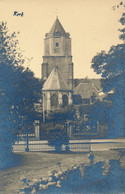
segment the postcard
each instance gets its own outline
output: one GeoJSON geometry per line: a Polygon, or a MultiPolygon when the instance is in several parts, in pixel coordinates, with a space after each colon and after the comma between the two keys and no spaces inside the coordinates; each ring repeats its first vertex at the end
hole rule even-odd
{"type": "Polygon", "coordinates": [[[125,193],[125,123],[124,119],[125,109],[125,22],[125,2],[117,0],[57,0],[30,0],[0,0],[0,194],[21,194],[38,193],[55,194],[59,193],[64,194],[103,194],[107,193],[112,194],[121,194],[125,193]]]}

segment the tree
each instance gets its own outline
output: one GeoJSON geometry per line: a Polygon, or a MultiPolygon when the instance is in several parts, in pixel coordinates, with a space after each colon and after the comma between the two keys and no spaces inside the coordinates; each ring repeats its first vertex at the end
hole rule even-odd
{"type": "Polygon", "coordinates": [[[0,169],[12,164],[11,163],[11,159],[13,159],[12,148],[12,143],[14,143],[16,135],[20,128],[30,128],[33,123],[34,118],[35,120],[36,113],[34,109],[34,102],[36,102],[40,99],[40,95],[41,87],[39,79],[34,78],[33,73],[29,69],[25,69],[22,65],[23,65],[24,61],[20,52],[17,48],[18,41],[16,39],[16,33],[8,34],[7,24],[3,22],[0,25],[0,133],[1,131],[0,140],[0,169]]]}
{"type": "MultiPolygon", "coordinates": [[[[109,136],[114,137],[116,137],[125,136],[124,124],[124,120],[125,100],[125,44],[123,43],[115,46],[111,46],[110,50],[106,53],[105,51],[101,51],[101,53],[97,53],[97,54],[92,60],[92,66],[91,66],[97,74],[101,74],[102,79],[101,80],[101,85],[103,89],[103,92],[108,93],[108,97],[105,99],[112,102],[112,104],[111,108],[107,109],[107,113],[109,118],[108,122],[108,126],[109,136]]],[[[119,31],[123,33],[120,35],[120,39],[125,40],[125,32],[124,28],[119,31]]],[[[120,20],[121,24],[124,25],[125,23],[125,14],[124,12],[120,20]]]]}
{"type": "Polygon", "coordinates": [[[0,25],[0,114],[0,129],[1,133],[0,140],[0,152],[1,150],[0,159],[0,168],[7,166],[10,162],[12,155],[11,150],[12,152],[12,145],[11,145],[14,139],[13,136],[15,128],[15,120],[12,115],[12,111],[11,111],[14,100],[13,98],[15,89],[14,86],[15,81],[14,78],[15,72],[17,67],[16,66],[18,62],[23,62],[18,60],[20,59],[15,57],[14,57],[16,53],[15,49],[17,44],[17,41],[14,42],[15,33],[8,35],[8,30],[5,23],[2,22],[0,25]]]}
{"type": "Polygon", "coordinates": [[[73,106],[69,106],[65,107],[59,108],[53,111],[50,111],[48,115],[46,115],[46,120],[45,124],[43,121],[42,126],[42,130],[41,139],[43,135],[44,136],[46,137],[50,146],[54,146],[55,147],[55,151],[59,152],[60,150],[61,152],[61,147],[62,145],[66,145],[66,148],[64,149],[68,150],[69,136],[68,138],[67,129],[67,121],[71,121],[73,119],[73,115],[75,111],[75,107],[73,106]]]}
{"type": "Polygon", "coordinates": [[[33,72],[31,71],[27,68],[22,72],[18,72],[17,85],[15,93],[14,107],[15,107],[13,112],[15,111],[16,115],[17,113],[21,119],[21,122],[19,123],[23,133],[24,133],[27,128],[33,133],[32,128],[34,120],[37,120],[38,115],[34,105],[36,103],[38,103],[41,98],[41,85],[42,85],[40,80],[34,77],[33,72]]]}

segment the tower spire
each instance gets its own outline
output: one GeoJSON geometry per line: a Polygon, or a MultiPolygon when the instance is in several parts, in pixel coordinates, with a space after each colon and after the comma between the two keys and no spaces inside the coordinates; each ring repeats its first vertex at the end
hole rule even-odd
{"type": "Polygon", "coordinates": [[[68,38],[70,35],[69,33],[66,33],[63,27],[58,18],[58,16],[56,16],[56,19],[50,31],[48,31],[50,32],[46,34],[47,39],[48,38],[56,36],[56,35],[66,37],[68,38]]]}

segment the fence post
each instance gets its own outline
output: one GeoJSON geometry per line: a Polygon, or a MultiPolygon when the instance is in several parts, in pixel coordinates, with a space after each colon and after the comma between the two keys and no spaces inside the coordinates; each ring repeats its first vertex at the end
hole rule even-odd
{"type": "Polygon", "coordinates": [[[35,132],[35,136],[37,140],[40,140],[40,124],[39,120],[35,120],[34,124],[35,132]]]}
{"type": "Polygon", "coordinates": [[[66,121],[65,125],[66,129],[66,145],[65,150],[68,151],[69,151],[69,137],[70,139],[69,132],[69,121],[66,121]]]}
{"type": "Polygon", "coordinates": [[[26,152],[29,152],[29,148],[28,143],[29,145],[28,136],[28,126],[27,128],[27,139],[26,143],[27,147],[25,149],[26,152]]]}

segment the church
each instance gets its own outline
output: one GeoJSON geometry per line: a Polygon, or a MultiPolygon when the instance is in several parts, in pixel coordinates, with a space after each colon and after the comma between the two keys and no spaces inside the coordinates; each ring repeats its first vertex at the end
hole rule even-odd
{"type": "Polygon", "coordinates": [[[94,94],[98,99],[101,86],[100,85],[100,80],[92,79],[74,79],[74,65],[72,59],[71,46],[71,42],[70,33],[66,32],[63,27],[58,18],[57,16],[56,20],[53,25],[49,32],[45,34],[44,45],[44,53],[42,67],[42,79],[44,83],[42,90],[43,98],[43,111],[47,111],[53,110],[59,107],[62,107],[73,104],[91,103],[91,98],[94,94]]]}
{"type": "MultiPolygon", "coordinates": [[[[62,25],[57,17],[52,27],[49,32],[45,34],[44,43],[44,51],[42,67],[42,80],[43,84],[42,91],[42,110],[37,111],[43,113],[42,121],[45,122],[45,116],[50,112],[62,107],[65,107],[69,105],[78,105],[82,104],[84,105],[93,104],[95,100],[99,99],[99,101],[103,99],[100,93],[102,93],[100,79],[92,79],[86,78],[78,79],[74,78],[74,65],[72,60],[71,45],[71,38],[69,33],[65,31],[62,25]]],[[[106,131],[105,126],[101,126],[98,121],[96,126],[95,131],[90,131],[86,133],[87,127],[85,130],[84,126],[74,126],[70,124],[68,135],[70,139],[76,138],[80,138],[84,135],[85,136],[97,137],[101,137],[106,135],[106,131]],[[82,131],[78,131],[79,128],[82,131]]],[[[42,131],[43,124],[41,125],[39,120],[36,120],[34,124],[35,128],[35,135],[37,139],[43,138],[43,132],[40,138],[40,130],[42,131]]],[[[86,118],[87,114],[85,113],[83,116],[85,122],[89,121],[86,118]]]]}

